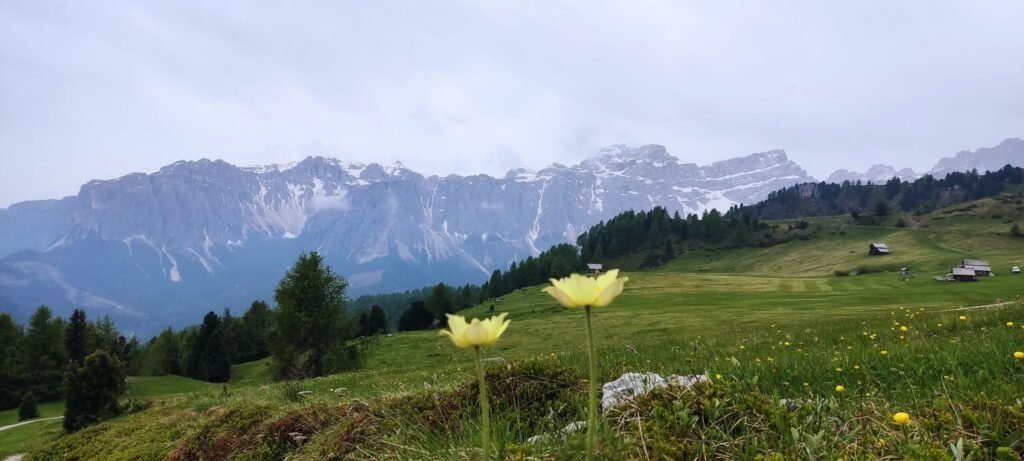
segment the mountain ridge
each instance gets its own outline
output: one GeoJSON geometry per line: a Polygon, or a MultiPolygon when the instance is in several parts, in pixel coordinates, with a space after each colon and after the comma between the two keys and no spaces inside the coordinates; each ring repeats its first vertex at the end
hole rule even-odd
{"type": "Polygon", "coordinates": [[[352,295],[414,288],[442,281],[453,283],[479,282],[491,272],[561,242],[573,242],[584,229],[626,210],[662,206],[684,214],[756,201],[779,187],[813,179],[781,151],[758,153],[701,166],[680,160],[658,144],[635,148],[617,144],[572,166],[553,164],[539,170],[512,169],[503,177],[420,174],[403,166],[350,162],[327,157],[310,157],[294,163],[241,168],[220,160],[178,161],[149,174],[133,173],[110,180],[94,180],[82,185],[78,194],[57,200],[18,203],[0,212],[0,297],[27,309],[46,303],[61,313],[73,307],[88,307],[131,318],[162,317],[269,298],[274,285],[300,251],[321,251],[331,266],[349,280],[352,295]]]}
{"type": "Polygon", "coordinates": [[[87,307],[125,319],[145,332],[209,310],[248,304],[253,299],[271,299],[273,287],[301,251],[320,251],[334,269],[348,279],[352,296],[422,287],[442,281],[454,284],[481,282],[489,273],[559,243],[573,243],[584,230],[623,211],[662,207],[682,215],[761,201],[772,192],[791,185],[816,181],[779,149],[700,165],[672,156],[664,146],[651,144],[637,147],[614,144],[573,165],[553,164],[538,170],[511,169],[502,178],[486,175],[424,175],[398,164],[360,163],[319,156],[285,164],[238,167],[222,160],[177,161],[152,173],[131,173],[115,179],[90,181],[81,187],[78,194],[56,200],[22,202],[0,210],[0,300],[23,312],[45,303],[62,313],[76,307],[87,307]]]}

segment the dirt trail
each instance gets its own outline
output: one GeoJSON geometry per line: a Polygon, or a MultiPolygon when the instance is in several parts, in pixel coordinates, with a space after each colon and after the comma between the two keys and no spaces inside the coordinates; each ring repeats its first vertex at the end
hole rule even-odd
{"type": "Polygon", "coordinates": [[[940,311],[937,312],[948,312],[968,310],[979,309],[987,308],[1000,307],[1016,303],[1018,301],[1008,301],[1006,302],[1002,302],[990,304],[970,306],[966,306],[940,311]]]}
{"type": "Polygon", "coordinates": [[[53,420],[58,419],[62,419],[64,416],[59,416],[57,417],[45,418],[39,419],[35,419],[21,422],[5,426],[0,426],[0,431],[2,431],[21,426],[38,422],[53,420]]]}

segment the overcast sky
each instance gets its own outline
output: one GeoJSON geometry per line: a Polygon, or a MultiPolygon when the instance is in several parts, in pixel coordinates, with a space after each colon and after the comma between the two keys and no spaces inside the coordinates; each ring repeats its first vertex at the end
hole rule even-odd
{"type": "Polygon", "coordinates": [[[1024,136],[1024,3],[1020,1],[695,2],[503,1],[488,2],[404,1],[82,1],[0,0],[0,208],[19,201],[73,195],[84,181],[152,171],[180,159],[220,158],[239,165],[280,163],[319,153],[353,161],[399,162],[424,173],[502,173],[513,167],[541,168],[554,161],[571,164],[610,144],[662,144],[683,160],[704,163],[781,147],[819,179],[839,168],[864,169],[877,162],[927,171],[939,157],[1024,136]]]}

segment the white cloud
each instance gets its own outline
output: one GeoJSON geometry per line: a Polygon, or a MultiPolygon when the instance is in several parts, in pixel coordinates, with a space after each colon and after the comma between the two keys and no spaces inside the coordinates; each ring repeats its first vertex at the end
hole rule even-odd
{"type": "Polygon", "coordinates": [[[611,143],[659,143],[684,160],[701,163],[781,147],[820,178],[837,168],[863,169],[874,162],[927,169],[938,157],[1024,135],[1024,60],[1016,59],[1024,45],[1019,29],[1024,4],[1015,0],[945,3],[872,1],[843,4],[807,1],[759,2],[560,1],[556,2],[327,2],[254,4],[250,2],[106,2],[102,4],[25,0],[0,3],[0,204],[74,193],[87,180],[156,169],[175,160],[217,157],[241,165],[282,162],[323,153],[354,161],[401,162],[424,173],[502,174],[511,167],[540,168],[552,162],[573,163],[611,143]]]}

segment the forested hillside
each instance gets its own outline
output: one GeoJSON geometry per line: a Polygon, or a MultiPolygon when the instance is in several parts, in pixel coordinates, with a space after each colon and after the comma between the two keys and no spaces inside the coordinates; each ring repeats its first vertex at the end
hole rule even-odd
{"type": "Polygon", "coordinates": [[[727,216],[735,217],[746,216],[759,219],[790,219],[805,217],[850,214],[864,215],[871,214],[884,214],[894,211],[925,213],[936,209],[1007,192],[1019,191],[1024,180],[1024,169],[1007,165],[1001,169],[980,174],[976,171],[948,173],[943,179],[926,175],[912,182],[904,181],[894,178],[882,184],[845,182],[841,184],[807,183],[784,188],[769,194],[768,199],[753,205],[736,207],[728,211],[727,216]]]}

